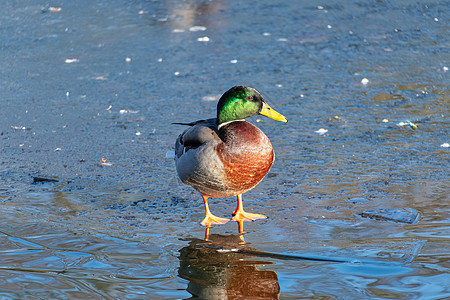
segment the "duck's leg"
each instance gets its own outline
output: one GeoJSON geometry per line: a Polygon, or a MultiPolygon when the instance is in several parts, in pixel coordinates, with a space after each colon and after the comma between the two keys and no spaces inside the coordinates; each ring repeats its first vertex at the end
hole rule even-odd
{"type": "Polygon", "coordinates": [[[237,197],[237,206],[234,212],[233,211],[233,216],[235,216],[231,219],[238,222],[243,221],[254,221],[258,219],[264,219],[268,217],[263,215],[258,214],[248,213],[243,210],[242,195],[243,194],[238,194],[237,197]]]}
{"type": "Polygon", "coordinates": [[[224,224],[228,222],[229,220],[230,219],[222,218],[215,216],[210,212],[207,200],[209,198],[207,197],[202,195],[203,201],[204,201],[205,211],[205,217],[203,221],[202,220],[201,225],[209,227],[212,225],[224,224]]]}

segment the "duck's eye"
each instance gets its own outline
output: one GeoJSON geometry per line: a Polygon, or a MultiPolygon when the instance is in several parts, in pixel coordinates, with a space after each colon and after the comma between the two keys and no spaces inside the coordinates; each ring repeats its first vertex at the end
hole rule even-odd
{"type": "Polygon", "coordinates": [[[249,101],[252,101],[253,100],[253,96],[248,96],[245,98],[249,101]]]}

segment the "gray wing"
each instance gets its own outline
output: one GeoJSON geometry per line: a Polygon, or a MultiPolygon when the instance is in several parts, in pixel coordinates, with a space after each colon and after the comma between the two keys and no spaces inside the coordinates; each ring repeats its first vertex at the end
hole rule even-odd
{"type": "Polygon", "coordinates": [[[218,139],[218,133],[216,117],[211,119],[203,120],[196,121],[191,123],[175,123],[173,124],[187,125],[192,127],[185,130],[177,139],[175,145],[175,159],[177,159],[183,155],[187,151],[191,149],[195,149],[199,147],[206,142],[212,139],[218,139]]]}

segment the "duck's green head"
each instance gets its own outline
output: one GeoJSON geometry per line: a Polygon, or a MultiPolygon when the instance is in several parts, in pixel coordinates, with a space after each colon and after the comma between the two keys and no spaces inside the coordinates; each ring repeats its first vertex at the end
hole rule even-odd
{"type": "Polygon", "coordinates": [[[217,119],[219,125],[231,121],[244,119],[258,114],[263,115],[278,121],[287,122],[286,118],[271,108],[264,100],[261,94],[256,89],[246,86],[235,86],[222,95],[217,106],[217,119]]]}

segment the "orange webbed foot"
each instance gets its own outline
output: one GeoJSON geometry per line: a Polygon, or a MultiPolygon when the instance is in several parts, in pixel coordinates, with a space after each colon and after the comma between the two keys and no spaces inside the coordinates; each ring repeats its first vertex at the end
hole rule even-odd
{"type": "Polygon", "coordinates": [[[248,213],[242,210],[239,211],[237,211],[232,219],[233,220],[238,222],[243,221],[254,221],[260,219],[265,219],[269,217],[260,214],[248,213]]]}
{"type": "Polygon", "coordinates": [[[233,213],[234,218],[233,216],[232,220],[239,222],[248,221],[254,221],[260,219],[264,219],[268,218],[267,216],[259,214],[248,213],[243,210],[242,198],[242,194],[238,194],[240,195],[237,195],[237,207],[233,213]]]}
{"type": "Polygon", "coordinates": [[[211,214],[207,214],[201,223],[201,225],[209,227],[212,225],[217,225],[226,224],[230,219],[218,217],[211,214]]]}
{"type": "Polygon", "coordinates": [[[210,225],[216,225],[225,224],[230,220],[226,218],[221,218],[214,215],[210,212],[207,200],[209,198],[206,196],[202,195],[203,201],[204,201],[205,211],[205,217],[201,223],[201,225],[208,227],[212,226],[210,225]]]}

